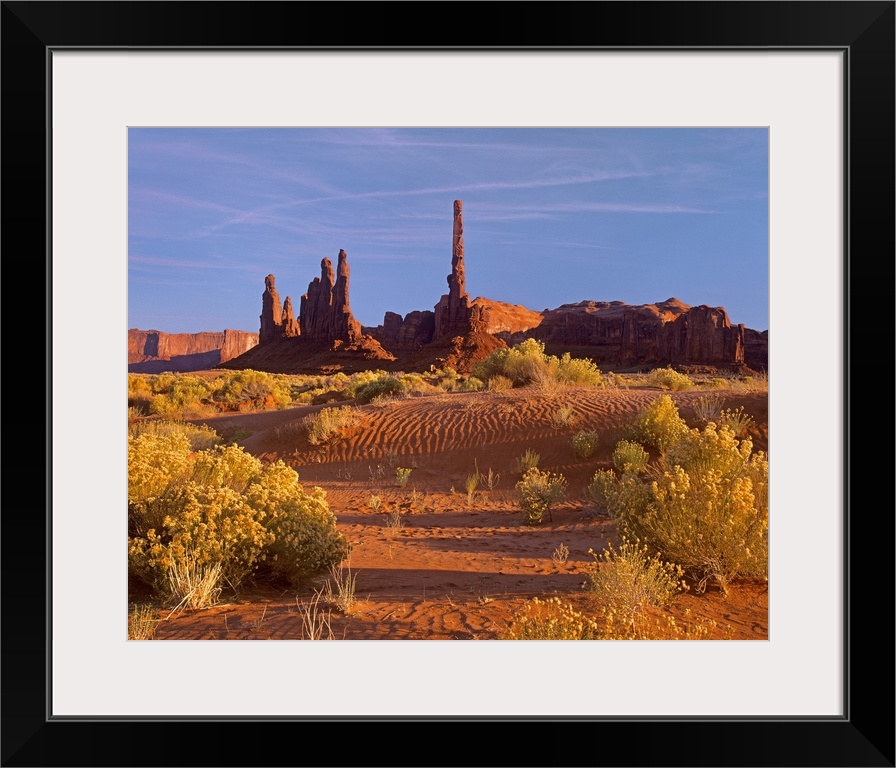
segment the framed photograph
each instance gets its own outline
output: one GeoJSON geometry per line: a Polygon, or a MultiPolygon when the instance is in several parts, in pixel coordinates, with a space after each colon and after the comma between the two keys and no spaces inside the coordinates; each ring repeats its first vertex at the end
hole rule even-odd
{"type": "MultiPolygon", "coordinates": [[[[38,263],[45,307],[13,327],[13,359],[33,359],[33,336],[45,339],[47,424],[37,455],[46,456],[46,513],[5,515],[3,765],[278,764],[258,751],[259,738],[296,721],[317,728],[394,725],[425,729],[471,723],[548,725],[551,737],[483,753],[488,764],[749,765],[895,765],[892,654],[881,657],[877,641],[893,607],[892,516],[877,514],[869,531],[851,446],[857,341],[892,325],[894,229],[894,2],[521,4],[512,9],[531,45],[341,45],[294,28],[293,12],[321,13],[316,29],[343,28],[346,6],[284,3],[4,3],[2,12],[6,269],[28,265],[8,286],[27,291],[38,263]],[[758,129],[768,135],[770,556],[768,638],[757,642],[470,643],[430,641],[347,643],[127,642],[123,625],[122,501],[126,490],[121,387],[128,298],[128,130],[141,128],[599,128],[758,129]],[[161,728],[177,734],[179,752],[146,754],[161,728]],[[45,259],[15,259],[22,244],[40,239],[45,259]]],[[[360,30],[393,29],[412,6],[360,4],[349,15],[360,30]]],[[[375,764],[366,748],[340,734],[340,764],[375,764]]],[[[469,753],[456,746],[436,760],[469,765],[469,753]]],[[[430,762],[428,755],[389,755],[387,763],[430,762]]],[[[873,476],[891,476],[872,450],[867,453],[873,476]]],[[[509,6],[479,5],[476,14],[507,13],[509,6]]],[[[460,16],[473,5],[454,4],[450,13],[460,16]]]]}

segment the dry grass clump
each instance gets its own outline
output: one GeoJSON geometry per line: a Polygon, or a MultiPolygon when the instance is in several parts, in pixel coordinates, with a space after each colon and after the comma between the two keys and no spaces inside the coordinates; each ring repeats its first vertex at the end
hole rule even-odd
{"type": "Polygon", "coordinates": [[[540,454],[531,449],[527,449],[515,462],[515,470],[519,473],[524,474],[529,470],[537,467],[540,460],[540,454]]]}
{"type": "Polygon", "coordinates": [[[357,422],[357,413],[349,406],[334,407],[324,408],[317,413],[306,416],[302,421],[305,430],[309,441],[312,445],[322,444],[341,432],[345,428],[357,422]]]}
{"type": "Polygon", "coordinates": [[[404,522],[402,516],[401,509],[397,506],[393,506],[388,509],[384,518],[384,527],[386,528],[387,534],[391,537],[396,535],[402,531],[404,527],[404,522]]]}
{"type": "Polygon", "coordinates": [[[494,392],[510,390],[513,386],[513,381],[508,377],[497,374],[489,378],[487,384],[487,389],[494,392]]]}
{"type": "Polygon", "coordinates": [[[565,543],[561,543],[552,553],[552,561],[559,565],[566,563],[570,552],[568,547],[565,543]]]}
{"type": "Polygon", "coordinates": [[[553,429],[558,430],[574,426],[576,419],[573,409],[566,407],[559,407],[551,413],[551,424],[553,429]]]}
{"type": "Polygon", "coordinates": [[[464,486],[467,493],[467,499],[468,505],[472,505],[475,492],[479,484],[481,475],[478,470],[466,477],[464,486]]]}
{"type": "Polygon", "coordinates": [[[332,630],[332,611],[328,610],[325,613],[320,605],[321,597],[321,590],[315,592],[311,599],[302,605],[296,597],[297,606],[300,612],[302,621],[302,639],[309,640],[335,640],[332,630]]]}
{"type": "Polygon", "coordinates": [[[156,618],[154,608],[148,604],[135,604],[128,618],[128,640],[151,640],[154,638],[158,622],[156,618]]]}
{"type": "Polygon", "coordinates": [[[717,422],[721,413],[724,402],[724,398],[718,395],[712,394],[708,394],[698,398],[693,402],[693,406],[696,416],[702,423],[717,422]]]}
{"type": "Polygon", "coordinates": [[[357,602],[356,589],[357,573],[353,573],[349,563],[345,566],[341,563],[330,567],[330,578],[323,588],[321,594],[324,600],[335,605],[345,616],[353,613],[357,602]]]}

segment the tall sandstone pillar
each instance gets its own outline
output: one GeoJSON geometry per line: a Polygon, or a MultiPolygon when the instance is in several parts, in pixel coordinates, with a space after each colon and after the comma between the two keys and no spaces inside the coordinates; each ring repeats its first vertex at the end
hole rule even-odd
{"type": "Polygon", "coordinates": [[[352,316],[349,300],[349,291],[350,271],[345,250],[340,250],[338,256],[336,279],[332,292],[331,315],[330,325],[332,340],[340,340],[351,344],[358,342],[361,338],[361,324],[352,316]]]}
{"type": "Polygon", "coordinates": [[[488,322],[488,313],[485,307],[472,306],[465,285],[465,275],[463,229],[463,202],[455,199],[453,211],[452,272],[447,278],[449,290],[447,295],[443,295],[435,308],[435,325],[434,338],[446,336],[464,336],[473,331],[485,330],[488,322]]]}
{"type": "Polygon", "coordinates": [[[264,344],[282,336],[282,313],[279,296],[275,286],[275,277],[272,273],[265,278],[265,290],[262,296],[262,311],[260,319],[259,344],[264,344]]]}

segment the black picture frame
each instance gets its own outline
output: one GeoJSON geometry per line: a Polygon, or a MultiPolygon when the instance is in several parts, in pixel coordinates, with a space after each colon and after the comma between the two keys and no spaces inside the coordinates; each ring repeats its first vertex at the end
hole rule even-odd
{"type": "Polygon", "coordinates": [[[46,429],[6,427],[13,446],[7,453],[7,506],[3,521],[2,766],[294,765],[321,759],[312,745],[321,744],[329,764],[527,765],[756,766],[893,766],[896,758],[893,657],[893,518],[890,505],[861,497],[890,483],[892,468],[870,447],[853,463],[850,447],[868,412],[855,411],[852,369],[891,360],[892,345],[881,350],[879,338],[892,333],[894,297],[894,18],[895,2],[601,2],[508,4],[221,2],[2,2],[2,236],[12,321],[7,327],[6,356],[17,365],[41,360],[46,370],[46,429]],[[845,562],[844,717],[690,718],[304,718],[302,731],[287,718],[51,718],[48,713],[49,522],[52,379],[67,374],[50,369],[50,301],[48,209],[49,52],[65,48],[186,48],[198,50],[277,47],[426,49],[444,47],[494,50],[564,48],[587,50],[718,49],[843,50],[846,81],[844,209],[844,316],[840,325],[806,311],[807,333],[843,334],[844,361],[820,361],[817,375],[845,377],[841,407],[844,463],[826,469],[844,473],[845,562]],[[47,489],[46,510],[21,496],[19,473],[47,489]],[[398,738],[410,740],[407,750],[380,751],[380,742],[398,738]],[[417,18],[416,34],[426,38],[406,44],[405,19],[417,18]],[[34,292],[46,299],[46,313],[35,309],[34,292]],[[39,456],[45,457],[45,473],[32,472],[39,456]]]}

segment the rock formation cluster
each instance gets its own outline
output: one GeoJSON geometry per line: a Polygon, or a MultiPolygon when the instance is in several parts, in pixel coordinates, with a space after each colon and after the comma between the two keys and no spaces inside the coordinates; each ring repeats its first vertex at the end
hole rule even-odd
{"type": "Polygon", "coordinates": [[[767,331],[762,334],[731,324],[724,307],[689,306],[674,298],[654,304],[630,305],[620,302],[584,301],[541,312],[479,297],[472,302],[466,288],[464,241],[463,201],[454,200],[450,274],[447,278],[448,292],[434,305],[434,311],[418,310],[404,316],[386,311],[382,326],[363,329],[351,312],[349,297],[350,269],[345,251],[340,249],[335,270],[330,259],[322,259],[320,277],[313,278],[301,300],[298,319],[288,296],[281,306],[273,275],[266,276],[258,347],[221,367],[249,367],[280,372],[300,372],[312,368],[342,370],[363,369],[365,361],[392,361],[403,370],[427,370],[431,365],[452,367],[464,372],[496,349],[532,338],[544,342],[548,354],[569,353],[618,368],[669,365],[702,365],[729,368],[749,366],[757,370],[767,367],[767,331]]]}
{"type": "Polygon", "coordinates": [[[272,274],[265,277],[265,290],[262,296],[262,310],[259,337],[262,344],[285,338],[301,337],[306,340],[330,344],[336,342],[351,345],[361,342],[363,333],[360,324],[352,315],[349,300],[350,271],[345,250],[340,250],[335,273],[331,260],[325,257],[321,262],[321,276],[312,280],[306,293],[301,297],[299,319],[295,318],[291,298],[287,296],[281,309],[275,285],[275,278],[272,274]]]}
{"type": "Polygon", "coordinates": [[[272,273],[265,277],[265,290],[262,295],[262,311],[260,318],[259,343],[265,344],[279,338],[299,336],[300,328],[293,314],[291,298],[287,296],[282,307],[275,285],[275,277],[272,273]]]}

